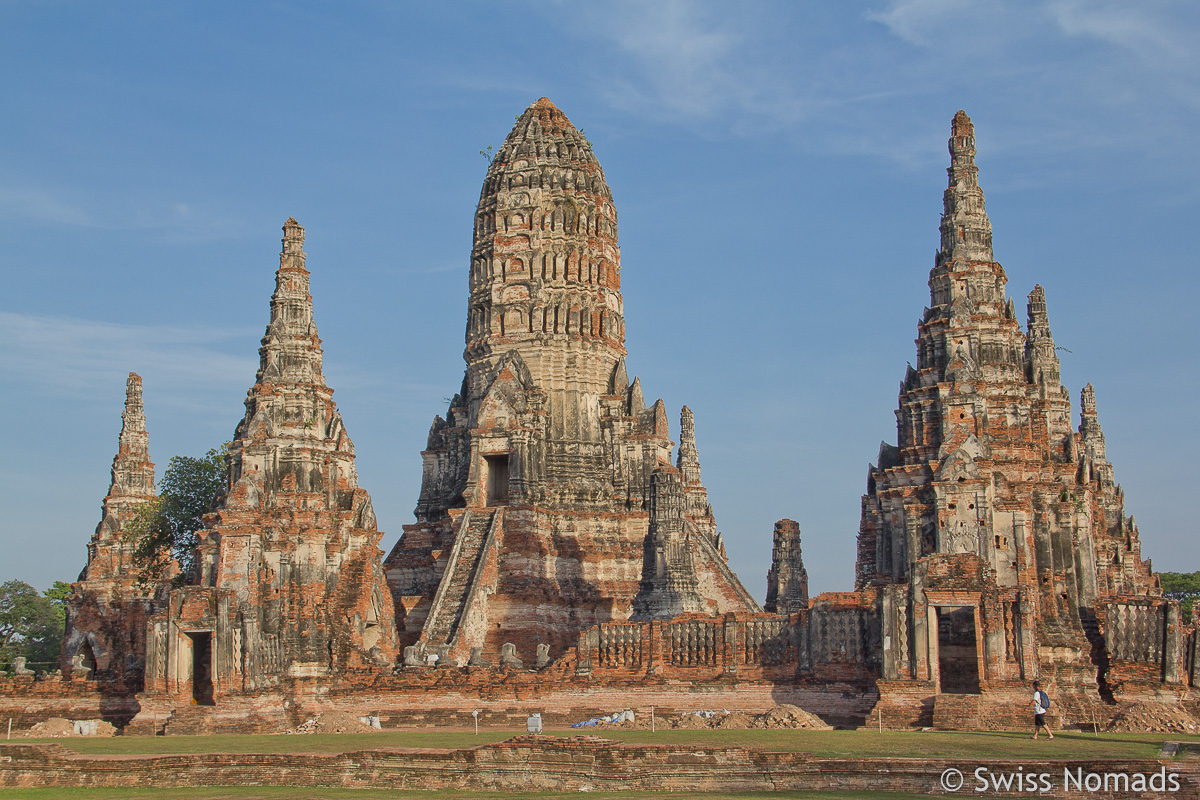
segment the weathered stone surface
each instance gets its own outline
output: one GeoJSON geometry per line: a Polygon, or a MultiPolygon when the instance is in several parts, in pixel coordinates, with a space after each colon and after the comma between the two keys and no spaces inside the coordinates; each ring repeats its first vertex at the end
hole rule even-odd
{"type": "Polygon", "coordinates": [[[102,505],[102,517],[88,545],[88,560],[66,603],[66,625],[61,662],[70,668],[72,679],[86,679],[94,674],[111,679],[128,679],[135,684],[140,682],[145,655],[146,618],[152,607],[154,591],[136,586],[137,571],[133,556],[136,544],[125,528],[141,505],[154,497],[155,470],[150,458],[140,375],[129,373],[118,450],[112,464],[110,486],[102,505]]]}
{"type": "Polygon", "coordinates": [[[1072,432],[1070,398],[1061,383],[1043,288],[1036,285],[1029,297],[1025,332],[1005,294],[1006,275],[992,255],[992,231],[977,178],[973,124],[961,110],[954,118],[949,146],[951,159],[941,227],[941,243],[929,281],[931,301],[918,326],[916,367],[909,366],[900,390],[897,445],[884,444],[869,474],[858,541],[857,583],[866,609],[874,605],[882,626],[881,676],[888,681],[928,682],[935,692],[988,692],[990,688],[1041,677],[1068,704],[1095,702],[1111,658],[1152,661],[1165,678],[1178,658],[1137,631],[1165,630],[1173,604],[1162,599],[1149,565],[1141,559],[1137,527],[1124,513],[1124,499],[1106,459],[1092,386],[1083,389],[1081,425],[1072,432]]]}
{"type": "Polygon", "coordinates": [[[246,399],[246,413],[229,448],[228,491],[198,535],[197,574],[169,593],[165,609],[151,617],[146,689],[191,694],[199,703],[212,702],[224,692],[262,690],[289,676],[318,676],[353,668],[374,669],[394,661],[397,653],[393,606],[382,571],[375,516],[368,493],[357,484],[353,446],[322,373],[322,348],[315,324],[303,249],[304,230],[291,218],[286,223],[270,318],[260,349],[260,369],[246,399]]]}
{"type": "MultiPolygon", "coordinates": [[[[56,744],[0,744],[0,786],[290,786],[393,787],[400,789],[479,791],[628,791],[632,785],[679,793],[827,792],[943,794],[938,777],[950,769],[966,777],[965,787],[975,787],[974,770],[984,765],[992,776],[1016,776],[1031,768],[1031,761],[1007,759],[857,757],[823,759],[804,752],[768,752],[754,748],[664,744],[631,744],[592,736],[560,737],[523,735],[502,742],[463,750],[404,749],[360,750],[345,753],[136,755],[118,758],[78,755],[56,744]]],[[[1080,759],[1055,761],[1040,765],[1048,790],[1038,796],[1111,800],[1133,796],[1158,799],[1195,796],[1200,789],[1200,762],[1184,759],[1080,759]],[[1128,776],[1124,782],[1102,782],[1105,774],[1128,776]],[[1097,787],[1084,782],[1088,774],[1101,780],[1097,787]]],[[[1006,790],[996,791],[1001,796],[1018,796],[1006,790]]]]}
{"type": "Polygon", "coordinates": [[[775,523],[772,556],[772,565],[768,573],[765,611],[788,615],[807,609],[809,604],[807,571],[804,566],[802,556],[799,524],[795,520],[783,519],[775,523]]]}
{"type": "Polygon", "coordinates": [[[1034,287],[1023,331],[991,250],[992,231],[976,176],[973,126],[963,112],[954,117],[940,249],[930,276],[931,304],[918,324],[918,355],[900,387],[897,445],[883,444],[862,502],[855,590],[809,597],[796,522],[777,523],[766,613],[760,610],[730,570],[702,480],[693,414],[683,407],[675,466],[663,402],[646,406],[640,380],[626,374],[615,211],[602,173],[587,142],[545,98],[523,113],[488,172],[476,216],[463,387],[429,433],[417,516],[381,568],[371,499],[357,484],[352,446],[324,381],[299,225],[289,219],[258,375],[232,447],[228,491],[200,534],[199,573],[152,599],[131,595],[120,527],[153,490],[138,384],[132,380],[112,489],[71,606],[70,676],[0,678],[0,707],[23,720],[83,714],[124,722],[128,733],[264,732],[291,729],[325,710],[379,718],[385,726],[487,723],[512,725],[537,711],[556,725],[636,706],[674,714],[715,707],[754,714],[786,701],[843,726],[1027,729],[1031,678],[1040,677],[1053,697],[1052,724],[1107,724],[1117,711],[1108,699],[1195,706],[1188,689],[1200,680],[1200,634],[1158,590],[1108,463],[1092,386],[1083,389],[1081,424],[1073,432],[1042,288],[1034,287]],[[149,691],[134,699],[110,678],[121,655],[135,668],[145,653],[149,691]]]}
{"type": "Polygon", "coordinates": [[[416,524],[408,526],[385,563],[400,619],[402,641],[426,649],[444,645],[453,664],[466,664],[473,647],[482,647],[482,658],[497,659],[502,643],[511,642],[522,659],[534,659],[538,645],[548,645],[551,659],[560,657],[585,627],[630,618],[640,589],[639,615],[668,615],[682,610],[715,612],[757,610],[757,605],[728,568],[702,484],[690,410],[684,409],[678,471],[668,465],[673,445],[662,400],[646,408],[640,381],[627,376],[616,213],[603,172],[586,139],[548,99],[542,97],[522,114],[489,168],[476,213],[470,275],[464,380],[444,419],[437,416],[430,430],[416,524]],[[651,532],[655,474],[672,471],[670,534],[651,532]],[[651,556],[670,551],[665,563],[651,556]],[[657,600],[658,591],[677,593],[657,600]]]}

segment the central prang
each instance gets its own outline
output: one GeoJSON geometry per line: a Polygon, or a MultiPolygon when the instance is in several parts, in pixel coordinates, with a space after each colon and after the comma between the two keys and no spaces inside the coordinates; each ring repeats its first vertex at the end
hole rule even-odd
{"type": "Polygon", "coordinates": [[[646,408],[639,380],[630,383],[626,370],[616,211],[600,165],[585,137],[549,99],[542,98],[525,110],[490,164],[475,217],[463,385],[444,418],[436,418],[430,431],[415,525],[408,526],[386,563],[410,662],[435,654],[456,664],[497,658],[557,658],[586,629],[601,623],[667,617],[684,612],[758,611],[758,606],[728,567],[701,478],[690,410],[684,409],[678,470],[670,465],[673,448],[663,401],[646,408]]]}

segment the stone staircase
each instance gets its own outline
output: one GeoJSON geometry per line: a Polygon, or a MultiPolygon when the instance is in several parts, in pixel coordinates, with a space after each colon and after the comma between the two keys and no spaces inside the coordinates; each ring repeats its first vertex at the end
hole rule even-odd
{"type": "Polygon", "coordinates": [[[448,645],[453,639],[465,609],[465,602],[482,555],[484,542],[497,512],[493,510],[468,510],[464,515],[443,577],[421,635],[421,642],[428,646],[448,645]]]}

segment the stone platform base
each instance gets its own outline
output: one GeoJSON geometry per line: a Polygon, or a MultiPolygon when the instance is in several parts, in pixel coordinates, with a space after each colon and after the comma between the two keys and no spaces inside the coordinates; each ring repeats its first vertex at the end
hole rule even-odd
{"type": "MultiPolygon", "coordinates": [[[[208,754],[105,757],[79,756],[58,745],[0,745],[0,787],[242,786],[247,785],[374,787],[433,790],[566,791],[619,791],[638,786],[653,786],[657,791],[714,792],[789,791],[816,789],[955,794],[946,788],[973,792],[980,760],[883,758],[823,759],[800,753],[772,753],[746,748],[625,744],[592,737],[559,738],[523,736],[496,744],[455,751],[383,749],[334,754],[208,754]],[[964,785],[944,787],[941,776],[949,769],[964,775],[964,785]]],[[[1200,761],[1111,760],[1044,762],[1035,766],[1046,775],[1052,790],[1036,792],[1040,798],[1172,798],[1200,796],[1200,761]],[[1070,785],[1067,775],[1107,774],[1175,776],[1163,791],[1098,790],[1070,785]]],[[[1024,774],[1034,766],[1027,762],[988,760],[985,767],[995,775],[1024,774]]],[[[989,796],[1029,796],[1023,793],[991,790],[989,796]]]]}
{"type": "MultiPolygon", "coordinates": [[[[941,693],[932,682],[914,681],[878,681],[880,699],[862,724],[865,729],[905,730],[928,728],[943,730],[1031,730],[1033,726],[1032,689],[1026,682],[991,683],[976,694],[941,693]]],[[[1103,702],[1094,688],[1059,688],[1052,685],[1049,689],[1052,705],[1046,719],[1052,730],[1071,729],[1092,730],[1094,725],[1102,730],[1118,710],[1118,705],[1103,702]]],[[[1151,696],[1155,700],[1169,704],[1182,704],[1181,695],[1160,692],[1151,696]]]]}
{"type": "Polygon", "coordinates": [[[652,713],[659,719],[700,710],[761,713],[783,703],[799,706],[835,726],[859,727],[878,697],[873,691],[847,686],[813,688],[761,684],[696,686],[678,685],[638,686],[546,687],[534,692],[523,686],[517,691],[479,693],[452,687],[399,691],[361,689],[341,692],[305,691],[303,686],[291,687],[290,691],[219,697],[214,706],[196,706],[176,696],[139,694],[140,711],[124,730],[125,735],[158,735],[283,732],[321,713],[340,712],[359,717],[369,715],[378,717],[382,727],[471,727],[474,723],[473,711],[479,711],[480,726],[523,730],[529,714],[540,713],[546,728],[565,728],[578,721],[628,709],[644,720],[652,713]]]}

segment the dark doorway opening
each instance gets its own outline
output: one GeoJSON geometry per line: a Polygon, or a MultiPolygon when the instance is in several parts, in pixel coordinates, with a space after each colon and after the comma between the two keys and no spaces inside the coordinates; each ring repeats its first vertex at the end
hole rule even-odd
{"type": "Polygon", "coordinates": [[[507,505],[509,501],[509,454],[485,456],[485,462],[487,469],[487,501],[486,505],[490,507],[507,505]]]}
{"type": "Polygon", "coordinates": [[[941,692],[979,694],[979,670],[974,607],[941,607],[937,608],[938,620],[938,660],[941,692]]]}
{"type": "Polygon", "coordinates": [[[212,673],[212,632],[193,632],[187,634],[192,641],[192,695],[195,703],[201,705],[214,705],[212,673]]]}
{"type": "Polygon", "coordinates": [[[82,657],[81,662],[82,666],[91,671],[91,674],[94,675],[97,668],[97,663],[93,649],[89,642],[85,642],[79,652],[82,657]]]}

